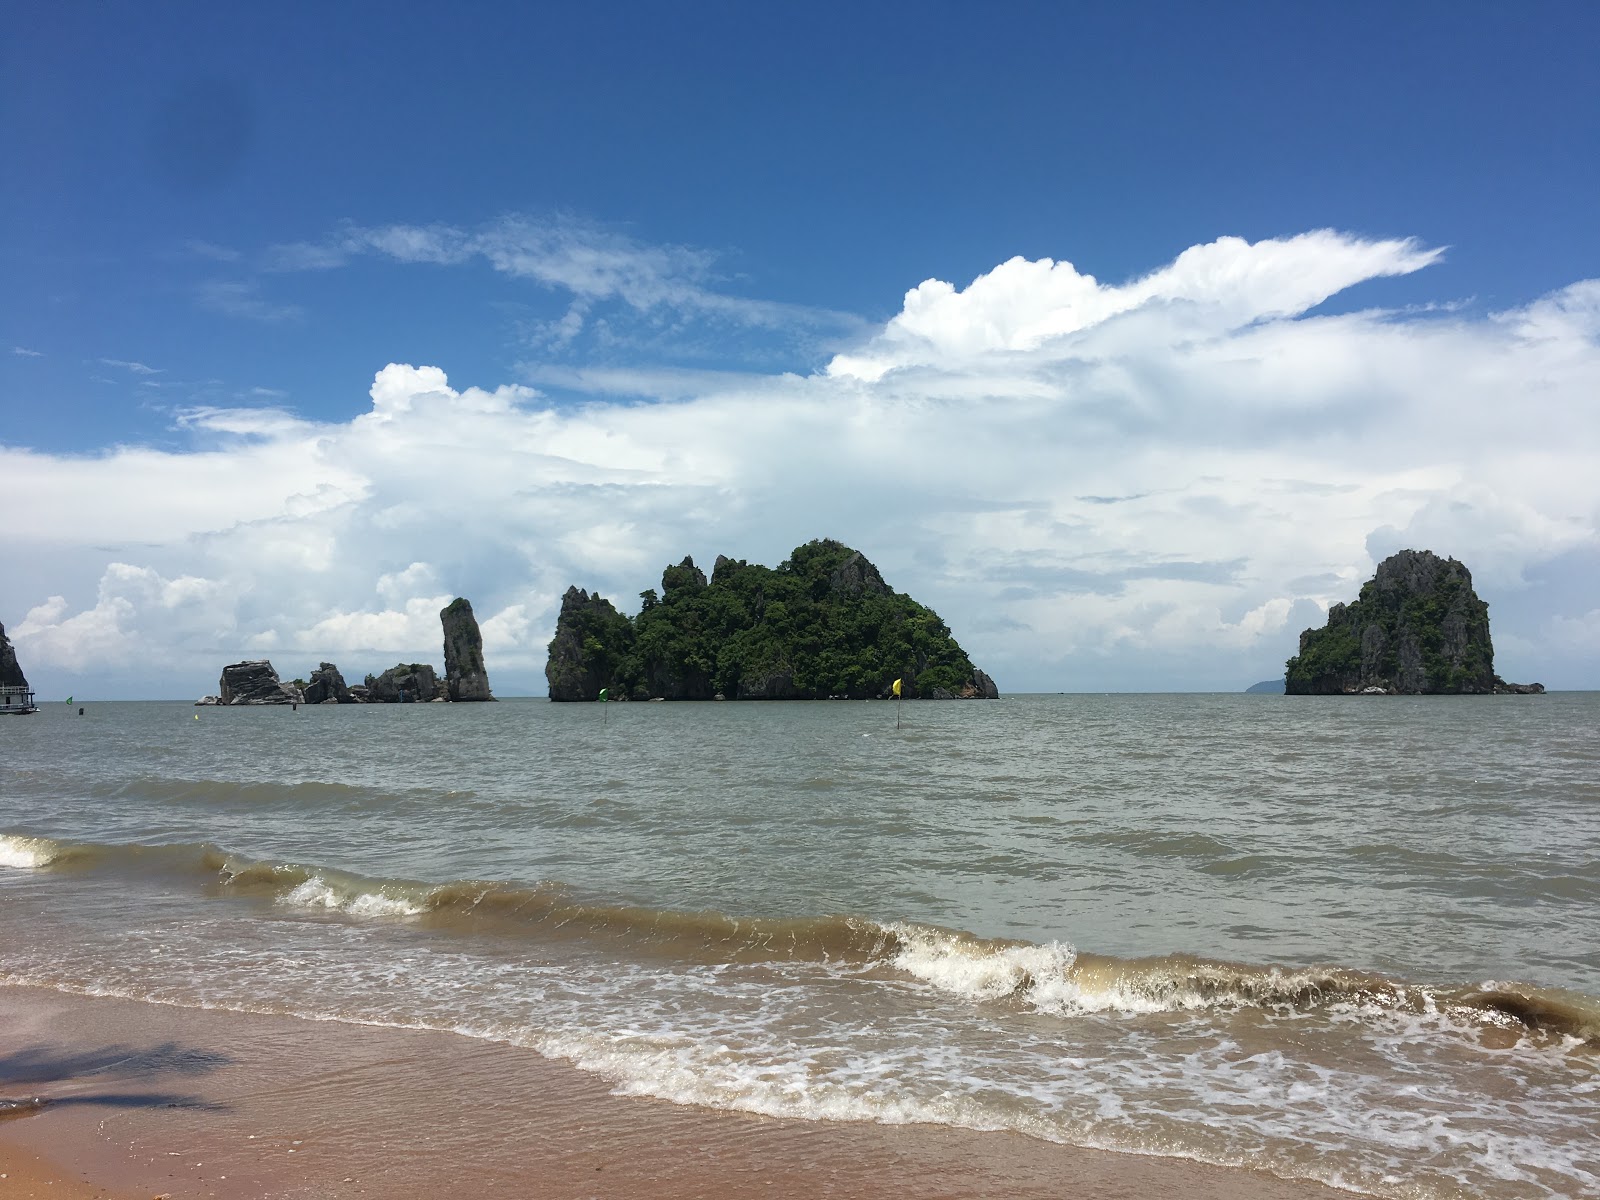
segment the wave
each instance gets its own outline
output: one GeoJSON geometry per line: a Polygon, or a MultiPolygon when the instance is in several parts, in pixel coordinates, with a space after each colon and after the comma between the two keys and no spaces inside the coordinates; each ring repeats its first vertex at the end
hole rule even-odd
{"type": "Polygon", "coordinates": [[[1006,1003],[1049,1015],[1144,1014],[1256,1009],[1287,1015],[1320,1010],[1369,1016],[1386,1013],[1423,1015],[1552,1033],[1600,1046],[1600,998],[1518,982],[1427,985],[1339,966],[1291,967],[1228,962],[1179,953],[1143,959],[1082,953],[1066,942],[1032,943],[907,922],[883,922],[855,915],[790,918],[743,918],[721,913],[584,902],[558,882],[451,881],[443,883],[373,878],[328,867],[247,859],[209,844],[121,845],[66,842],[16,833],[0,835],[0,866],[18,869],[158,873],[199,879],[223,894],[262,898],[277,905],[362,918],[407,919],[434,927],[588,943],[630,954],[663,955],[706,963],[814,962],[893,971],[971,1003],[1006,1003]]]}

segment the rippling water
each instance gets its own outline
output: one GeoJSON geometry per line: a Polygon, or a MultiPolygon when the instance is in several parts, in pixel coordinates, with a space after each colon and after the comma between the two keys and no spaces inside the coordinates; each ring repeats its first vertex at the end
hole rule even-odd
{"type": "Polygon", "coordinates": [[[398,706],[228,710],[113,703],[0,722],[1,980],[182,1003],[440,1028],[539,1048],[645,1095],[774,1114],[1007,1128],[1054,1140],[1253,1166],[1389,1196],[1562,1196],[1600,1193],[1600,694],[1382,699],[1081,695],[905,705],[861,703],[398,706]]]}

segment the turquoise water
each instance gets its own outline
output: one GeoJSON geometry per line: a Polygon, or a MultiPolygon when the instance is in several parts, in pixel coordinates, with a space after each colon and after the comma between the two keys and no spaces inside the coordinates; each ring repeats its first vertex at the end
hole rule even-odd
{"type": "Polygon", "coordinates": [[[1175,1153],[1395,1196],[1558,1196],[1600,1191],[1593,1125],[1600,1108],[1600,694],[1352,699],[1227,695],[1023,696],[990,703],[546,704],[204,709],[160,703],[62,706],[0,723],[0,910],[7,930],[0,979],[175,1002],[433,1027],[531,1046],[612,1078],[620,1089],[691,1103],[832,1119],[937,1121],[1146,1153],[1175,1153]]]}

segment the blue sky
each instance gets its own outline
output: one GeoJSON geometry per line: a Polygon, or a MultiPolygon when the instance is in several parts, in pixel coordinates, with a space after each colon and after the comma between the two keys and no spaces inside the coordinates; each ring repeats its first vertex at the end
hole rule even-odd
{"type": "Polygon", "coordinates": [[[0,533],[0,614],[37,686],[90,694],[179,696],[210,688],[220,662],[267,653],[290,675],[331,656],[353,675],[436,649],[436,598],[473,597],[505,692],[535,692],[560,590],[573,581],[629,600],[683,552],[775,562],[808,536],[842,536],[880,563],[892,584],[935,606],[1005,687],[1024,689],[1240,687],[1278,671],[1299,630],[1355,589],[1383,552],[1422,540],[1469,563],[1493,609],[1501,670],[1567,686],[1600,686],[1596,471],[1600,241],[1600,11],[1588,4],[1391,6],[512,5],[164,6],[16,5],[0,62],[0,465],[35,491],[0,533]]]}

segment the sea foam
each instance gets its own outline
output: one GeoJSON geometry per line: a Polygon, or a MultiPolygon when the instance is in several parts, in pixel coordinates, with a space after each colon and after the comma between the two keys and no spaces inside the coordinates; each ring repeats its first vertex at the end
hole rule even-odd
{"type": "Polygon", "coordinates": [[[48,866],[60,852],[59,844],[49,839],[12,835],[0,835],[0,866],[21,869],[35,869],[48,866]]]}

